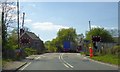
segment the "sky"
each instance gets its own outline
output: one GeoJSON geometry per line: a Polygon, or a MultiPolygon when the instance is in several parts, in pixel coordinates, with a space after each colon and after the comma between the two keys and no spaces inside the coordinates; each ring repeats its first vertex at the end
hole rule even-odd
{"type": "Polygon", "coordinates": [[[88,21],[91,21],[91,27],[104,27],[106,29],[114,29],[118,27],[118,3],[116,2],[21,2],[20,5],[20,13],[25,12],[25,22],[24,26],[28,27],[30,30],[30,31],[35,33],[36,35],[40,37],[40,39],[44,41],[51,40],[57,36],[57,32],[62,28],[66,28],[66,29],[71,27],[76,29],[77,34],[79,34],[83,33],[85,36],[86,31],[89,31],[88,21]]]}

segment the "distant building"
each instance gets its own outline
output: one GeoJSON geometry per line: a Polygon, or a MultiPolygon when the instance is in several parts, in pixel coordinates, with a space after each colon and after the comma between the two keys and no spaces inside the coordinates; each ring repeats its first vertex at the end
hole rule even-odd
{"type": "Polygon", "coordinates": [[[42,53],[43,52],[45,48],[42,40],[32,32],[26,31],[25,31],[22,29],[20,29],[20,47],[23,48],[32,48],[37,50],[39,52],[37,53],[42,53]]]}

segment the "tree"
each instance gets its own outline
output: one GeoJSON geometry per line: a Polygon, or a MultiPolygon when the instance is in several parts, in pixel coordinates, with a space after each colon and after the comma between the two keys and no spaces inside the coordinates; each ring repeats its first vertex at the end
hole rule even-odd
{"type": "MultiPolygon", "coordinates": [[[[104,28],[100,28],[98,27],[98,28],[94,28],[92,29],[86,33],[86,40],[90,40],[91,43],[88,46],[93,46],[93,54],[96,55],[97,52],[98,51],[100,52],[101,50],[97,48],[97,44],[98,42],[96,43],[96,42],[92,42],[92,40],[93,38],[96,40],[97,39],[97,37],[94,38],[94,36],[100,36],[101,37],[101,41],[100,42],[105,42],[105,43],[108,42],[109,44],[110,42],[114,42],[112,35],[109,33],[110,32],[104,29],[104,28]],[[96,39],[95,38],[96,38],[96,39]]],[[[89,50],[89,47],[87,47],[86,49],[87,50],[86,53],[90,52],[88,50],[89,50]]]]}
{"type": "Polygon", "coordinates": [[[56,51],[61,52],[63,49],[63,42],[67,40],[68,40],[76,44],[77,44],[76,40],[77,34],[76,35],[76,30],[72,28],[66,29],[62,28],[64,29],[60,29],[57,33],[57,37],[55,38],[51,41],[47,41],[45,42],[45,46],[49,51],[56,52],[56,51]]]}
{"type": "MultiPolygon", "coordinates": [[[[7,55],[6,51],[7,53],[8,44],[7,46],[8,42],[8,37],[7,39],[8,33],[7,32],[9,26],[10,28],[10,24],[13,24],[15,20],[15,9],[16,7],[14,2],[7,2],[7,0],[5,1],[0,4],[0,8],[2,9],[1,22],[2,20],[2,46],[3,54],[2,54],[4,58],[6,56],[7,57],[6,53],[7,55]]],[[[15,26],[14,24],[13,26],[15,26]]],[[[9,54],[8,53],[8,55],[9,55],[9,54]]]]}
{"type": "Polygon", "coordinates": [[[57,34],[57,38],[56,36],[57,42],[56,40],[57,44],[57,45],[61,51],[63,48],[63,42],[66,41],[70,41],[76,44],[77,44],[76,41],[77,33],[76,35],[76,30],[72,28],[66,29],[62,28],[64,29],[60,29],[57,34]]]}
{"type": "Polygon", "coordinates": [[[75,42],[76,36],[77,36],[76,31],[76,30],[72,28],[66,29],[62,28],[64,29],[60,29],[57,34],[57,36],[59,39],[60,41],[61,39],[61,42],[68,40],[74,42],[75,42]]]}
{"type": "Polygon", "coordinates": [[[78,44],[79,45],[83,43],[83,41],[84,35],[82,34],[78,34],[76,40],[78,44]]]}
{"type": "Polygon", "coordinates": [[[46,48],[48,52],[56,52],[57,50],[57,49],[53,41],[46,41],[45,44],[45,48],[46,48]]]}
{"type": "Polygon", "coordinates": [[[86,34],[86,38],[87,40],[91,40],[91,37],[94,36],[100,36],[101,38],[101,42],[113,42],[114,41],[110,33],[108,32],[110,31],[108,31],[103,28],[93,28],[93,30],[92,28],[90,32],[89,30],[86,34]]]}
{"type": "Polygon", "coordinates": [[[14,50],[19,47],[18,46],[17,44],[18,44],[17,38],[18,40],[17,33],[17,29],[13,29],[8,36],[8,47],[14,50]]]}

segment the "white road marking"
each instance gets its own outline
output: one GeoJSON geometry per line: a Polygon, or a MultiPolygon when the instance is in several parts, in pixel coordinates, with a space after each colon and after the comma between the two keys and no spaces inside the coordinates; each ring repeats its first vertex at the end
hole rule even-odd
{"type": "Polygon", "coordinates": [[[65,64],[69,65],[72,69],[74,67],[68,63],[65,64]]]}
{"type": "Polygon", "coordinates": [[[63,62],[64,66],[66,66],[68,68],[70,67],[64,63],[63,62]]]}
{"type": "Polygon", "coordinates": [[[63,54],[62,52],[61,59],[62,61],[69,66],[69,67],[74,68],[74,67],[63,59],[63,54]]]}
{"type": "Polygon", "coordinates": [[[36,59],[36,60],[42,57],[38,57],[34,59],[36,59]]]}
{"type": "Polygon", "coordinates": [[[45,57],[47,56],[41,55],[41,57],[45,57]]]}
{"type": "Polygon", "coordinates": [[[59,58],[60,60],[60,56],[59,54],[59,58]]]}
{"type": "Polygon", "coordinates": [[[81,54],[76,54],[79,55],[81,54]]]}
{"type": "Polygon", "coordinates": [[[87,60],[87,57],[83,57],[83,59],[87,60]]]}
{"type": "Polygon", "coordinates": [[[30,62],[21,69],[19,70],[24,70],[25,68],[31,64],[31,62],[30,62]]]}

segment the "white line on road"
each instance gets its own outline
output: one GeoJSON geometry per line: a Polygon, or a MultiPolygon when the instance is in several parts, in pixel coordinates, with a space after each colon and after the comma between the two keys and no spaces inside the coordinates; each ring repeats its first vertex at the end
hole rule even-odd
{"type": "Polygon", "coordinates": [[[38,57],[34,59],[36,59],[36,60],[42,57],[38,57]]]}
{"type": "Polygon", "coordinates": [[[41,57],[45,57],[47,56],[41,55],[41,57]]]}
{"type": "Polygon", "coordinates": [[[60,56],[60,59],[68,66],[72,68],[74,68],[74,67],[63,59],[63,52],[60,56]]]}
{"type": "Polygon", "coordinates": [[[66,66],[68,68],[70,67],[64,63],[63,62],[64,66],[66,66]]]}
{"type": "Polygon", "coordinates": [[[59,54],[59,58],[60,60],[60,56],[59,54]]]}
{"type": "Polygon", "coordinates": [[[74,67],[68,63],[65,64],[69,65],[72,69],[74,67]]]}
{"type": "Polygon", "coordinates": [[[81,55],[79,54],[77,53],[77,55],[81,55]]]}
{"type": "Polygon", "coordinates": [[[25,68],[31,64],[31,62],[30,62],[21,69],[19,70],[24,70],[25,68]]]}

